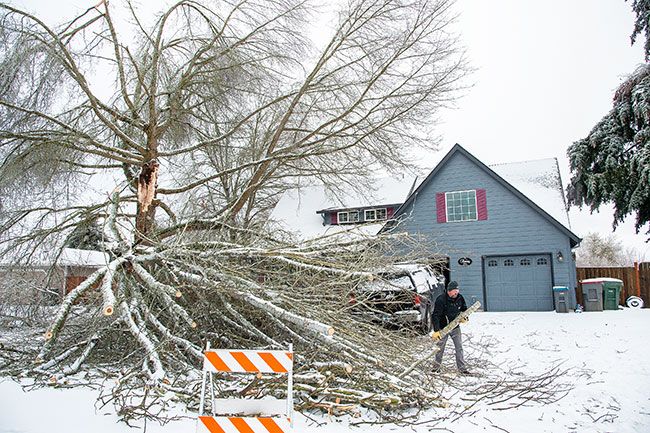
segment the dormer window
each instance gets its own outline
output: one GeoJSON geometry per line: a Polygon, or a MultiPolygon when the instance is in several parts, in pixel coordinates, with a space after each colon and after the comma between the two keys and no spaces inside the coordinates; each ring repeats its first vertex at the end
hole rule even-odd
{"type": "Polygon", "coordinates": [[[350,211],[338,212],[337,215],[338,224],[355,223],[359,222],[359,212],[355,210],[356,211],[350,211]]]}
{"type": "Polygon", "coordinates": [[[387,217],[387,213],[386,208],[378,208],[376,209],[371,209],[365,210],[364,216],[364,220],[366,221],[370,221],[385,220],[387,217]]]}

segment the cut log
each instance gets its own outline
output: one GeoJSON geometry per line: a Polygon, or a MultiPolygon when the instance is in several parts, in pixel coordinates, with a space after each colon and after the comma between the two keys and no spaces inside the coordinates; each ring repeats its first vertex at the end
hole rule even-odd
{"type": "Polygon", "coordinates": [[[106,316],[110,316],[113,314],[114,310],[114,306],[111,304],[105,304],[103,308],[103,314],[106,316]]]}
{"type": "MultiPolygon", "coordinates": [[[[477,301],[465,311],[460,313],[460,314],[439,332],[442,339],[446,336],[461,323],[461,321],[469,317],[471,314],[479,309],[481,305],[479,301],[477,301]]],[[[421,364],[430,359],[440,350],[436,343],[431,352],[424,357],[416,361],[397,377],[401,379],[405,377],[421,364]]],[[[428,335],[432,336],[433,332],[428,335]]]]}

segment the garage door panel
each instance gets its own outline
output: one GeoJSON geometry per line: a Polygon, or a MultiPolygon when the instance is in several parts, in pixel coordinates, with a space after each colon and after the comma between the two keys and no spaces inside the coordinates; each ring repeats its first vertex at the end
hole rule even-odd
{"type": "Polygon", "coordinates": [[[521,285],[518,288],[518,296],[521,297],[527,297],[534,296],[536,291],[534,286],[532,285],[527,284],[525,281],[521,281],[521,285]]]}
{"type": "Polygon", "coordinates": [[[486,279],[487,311],[547,311],[553,309],[552,279],[549,255],[543,255],[509,256],[490,257],[486,260],[484,269],[486,279]]]}

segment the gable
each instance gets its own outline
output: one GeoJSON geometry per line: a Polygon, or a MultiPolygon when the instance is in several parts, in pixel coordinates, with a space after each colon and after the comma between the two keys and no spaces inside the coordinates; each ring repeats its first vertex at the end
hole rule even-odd
{"type": "MultiPolygon", "coordinates": [[[[447,209],[441,209],[443,194],[449,200],[448,192],[461,191],[474,191],[476,204],[486,206],[483,210],[488,215],[483,219],[488,219],[494,210],[509,214],[518,219],[524,218],[531,223],[550,225],[569,238],[573,247],[581,240],[561,222],[488,167],[473,156],[459,145],[455,145],[419,186],[396,213],[396,217],[403,221],[407,219],[424,222],[434,218],[441,222],[441,217],[447,209]]],[[[543,185],[540,187],[540,179],[527,175],[532,173],[529,166],[506,166],[501,168],[505,173],[509,167],[511,174],[520,174],[519,184],[524,185],[528,184],[533,194],[543,195],[542,191],[549,192],[553,199],[547,201],[564,203],[558,172],[555,185],[552,170],[541,179],[550,189],[543,185]],[[559,190],[553,192],[559,184],[559,190]]],[[[562,213],[566,214],[565,207],[560,203],[555,212],[558,218],[562,218],[562,213]]],[[[476,214],[474,224],[482,222],[476,214]]],[[[502,223],[508,223],[501,213],[502,223]]],[[[547,160],[544,166],[550,166],[547,160]]],[[[568,225],[568,216],[565,220],[568,225]]],[[[471,229],[469,225],[464,228],[471,229]]],[[[460,224],[472,224],[467,222],[460,224]]]]}

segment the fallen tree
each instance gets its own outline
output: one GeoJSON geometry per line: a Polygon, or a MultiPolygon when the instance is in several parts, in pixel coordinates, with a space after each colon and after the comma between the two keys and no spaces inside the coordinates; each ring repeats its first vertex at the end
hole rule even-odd
{"type": "MultiPolygon", "coordinates": [[[[412,238],[387,235],[376,237],[334,236],[300,243],[266,225],[268,213],[281,193],[315,178],[329,186],[360,185],[378,167],[400,172],[411,167],[406,149],[435,150],[430,116],[454,97],[467,67],[449,30],[451,1],[351,1],[336,16],[332,37],[317,50],[312,48],[305,25],[312,10],[307,2],[286,0],[211,2],[181,0],[152,17],[130,2],[102,2],[57,27],[12,5],[0,4],[0,247],[1,260],[24,266],[38,261],[41,253],[55,254],[79,236],[80,227],[101,227],[91,238],[107,257],[106,264],[61,299],[38,336],[21,340],[43,343],[32,355],[32,367],[27,373],[19,353],[13,351],[2,368],[8,374],[34,374],[58,385],[72,379],[76,372],[101,373],[114,381],[110,398],[124,408],[122,416],[146,416],[152,405],[130,401],[129,395],[158,399],[158,391],[170,391],[196,405],[196,372],[206,340],[214,347],[283,348],[291,340],[297,352],[297,404],[303,408],[347,408],[360,405],[379,410],[434,404],[439,397],[424,384],[425,368],[403,377],[397,375],[417,358],[410,333],[385,329],[349,313],[349,291],[395,261],[411,261],[436,251],[412,238]]],[[[244,384],[226,376],[220,385],[231,393],[281,393],[268,377],[244,384]]]]}
{"type": "Polygon", "coordinates": [[[315,362],[383,363],[373,345],[394,340],[345,316],[347,295],[359,281],[373,277],[369,270],[390,264],[386,240],[328,238],[302,245],[267,226],[268,213],[285,190],[316,180],[330,186],[356,184],[382,166],[397,172],[410,167],[410,156],[395,146],[434,151],[437,142],[426,120],[447,101],[452,100],[466,69],[454,38],[445,30],[451,19],[449,0],[379,3],[363,0],[348,3],[332,17],[335,27],[327,42],[316,47],[310,39],[309,16],[317,11],[308,2],[287,0],[224,2],[181,0],[156,12],[127,1],[101,2],[59,25],[10,4],[0,4],[0,158],[0,258],[17,265],[29,265],[88,235],[92,245],[106,253],[107,263],[71,292],[65,295],[44,332],[44,343],[35,356],[35,371],[60,381],[89,362],[125,355],[124,364],[139,366],[129,377],[151,386],[167,386],[178,374],[196,367],[205,339],[217,346],[279,347],[291,340],[315,362]]]}

